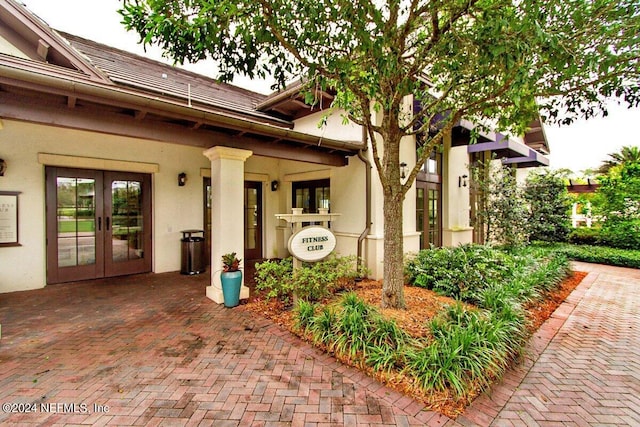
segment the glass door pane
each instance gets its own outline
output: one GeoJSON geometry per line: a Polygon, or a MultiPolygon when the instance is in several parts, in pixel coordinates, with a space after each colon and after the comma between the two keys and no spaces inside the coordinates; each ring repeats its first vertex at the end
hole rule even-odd
{"type": "Polygon", "coordinates": [[[319,187],[315,189],[315,194],[316,198],[315,203],[315,212],[318,212],[318,209],[323,208],[330,209],[330,189],[327,185],[327,187],[319,187]]]}
{"type": "Polygon", "coordinates": [[[56,182],[57,216],[56,220],[57,226],[57,260],[58,267],[68,267],[95,264],[96,260],[96,229],[95,222],[96,218],[95,203],[96,179],[68,177],[57,177],[56,182]]]}
{"type": "Polygon", "coordinates": [[[257,246],[257,235],[258,203],[257,196],[258,198],[258,190],[254,188],[245,188],[245,201],[244,203],[245,213],[244,217],[245,221],[245,249],[255,249],[257,246]]]}
{"type": "Polygon", "coordinates": [[[212,207],[211,178],[205,177],[203,180],[203,204],[204,208],[203,215],[204,216],[203,220],[205,236],[205,253],[207,266],[211,264],[211,231],[212,211],[212,207]]]}
{"type": "Polygon", "coordinates": [[[90,279],[102,277],[104,264],[103,259],[102,196],[102,173],[98,171],[52,167],[46,167],[46,224],[47,246],[47,283],[57,283],[90,279]]]}
{"type": "Polygon", "coordinates": [[[429,232],[429,244],[436,246],[441,246],[440,229],[440,191],[436,189],[429,189],[428,194],[428,204],[429,222],[428,226],[429,232]]]}
{"type": "Polygon", "coordinates": [[[424,199],[424,188],[416,188],[416,231],[421,232],[420,239],[420,249],[425,249],[424,226],[424,208],[425,204],[424,199]]]}
{"type": "Polygon", "coordinates": [[[143,258],[144,248],[144,241],[143,237],[144,229],[142,195],[142,183],[138,181],[112,181],[111,186],[111,196],[112,200],[111,217],[111,228],[112,262],[121,262],[143,258]]]}
{"type": "Polygon", "coordinates": [[[105,172],[104,206],[105,214],[105,256],[105,277],[141,273],[151,271],[151,190],[150,175],[121,172],[105,172]]]}
{"type": "Polygon", "coordinates": [[[245,245],[244,252],[245,260],[261,259],[263,255],[262,252],[262,182],[250,182],[246,181],[244,185],[244,218],[245,228],[244,235],[245,245]]]}

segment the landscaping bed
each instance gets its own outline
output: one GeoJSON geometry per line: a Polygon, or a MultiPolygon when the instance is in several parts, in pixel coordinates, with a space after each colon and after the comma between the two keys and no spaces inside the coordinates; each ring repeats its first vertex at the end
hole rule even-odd
{"type": "MultiPolygon", "coordinates": [[[[495,292],[490,286],[477,292],[463,285],[453,291],[457,299],[424,287],[404,286],[407,310],[379,309],[382,283],[378,281],[351,282],[313,302],[292,303],[278,298],[262,298],[267,292],[259,292],[244,308],[264,316],[333,355],[342,362],[358,368],[387,385],[425,403],[429,408],[454,418],[484,389],[517,360],[526,340],[580,282],[585,273],[568,273],[560,262],[556,274],[545,269],[550,262],[536,265],[530,276],[539,276],[541,281],[550,276],[551,281],[535,291],[522,291],[517,285],[515,293],[528,295],[521,301],[512,301],[513,296],[500,290],[501,298],[508,302],[494,302],[489,298],[480,296],[485,290],[487,295],[495,292]],[[452,372],[432,373],[446,364],[452,372]],[[498,308],[478,308],[483,304],[494,305],[498,308]],[[468,353],[458,352],[457,347],[465,348],[468,353]]],[[[511,263],[522,259],[509,255],[503,259],[504,255],[473,248],[466,250],[464,262],[472,267],[466,272],[475,276],[466,279],[480,287],[502,280],[501,276],[513,273],[511,263]],[[492,271],[476,276],[486,265],[498,264],[499,274],[492,271]],[[499,256],[499,263],[486,258],[499,256]],[[475,260],[481,260],[482,264],[474,265],[475,260]]],[[[460,257],[460,249],[447,253],[427,254],[450,260],[460,257]]],[[[441,281],[440,285],[446,287],[458,280],[457,275],[454,281],[441,281]]],[[[460,271],[455,265],[449,265],[446,271],[460,271]]]]}

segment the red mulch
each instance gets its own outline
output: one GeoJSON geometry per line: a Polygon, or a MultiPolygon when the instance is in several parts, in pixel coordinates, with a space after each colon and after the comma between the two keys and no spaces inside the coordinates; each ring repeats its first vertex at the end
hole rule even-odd
{"type": "Polygon", "coordinates": [[[542,301],[526,306],[526,310],[529,314],[530,322],[530,330],[533,334],[553,313],[556,309],[578,285],[588,273],[584,272],[572,272],[570,276],[565,279],[556,290],[547,294],[542,301]]]}
{"type": "MultiPolygon", "coordinates": [[[[395,320],[399,326],[414,337],[425,337],[429,335],[428,321],[446,306],[453,304],[456,300],[438,295],[432,291],[425,289],[406,285],[404,294],[408,310],[379,309],[384,316],[395,320]]],[[[463,412],[465,407],[478,395],[479,391],[466,399],[455,399],[448,393],[425,393],[408,378],[402,375],[390,376],[367,370],[368,374],[392,388],[409,395],[423,402],[431,409],[453,418],[463,412]]],[[[585,277],[587,273],[579,272],[574,272],[563,281],[557,289],[546,294],[543,299],[526,307],[530,317],[530,333],[535,332],[585,277]]],[[[258,295],[243,306],[248,310],[268,318],[287,329],[293,331],[294,327],[293,312],[277,300],[266,301],[258,295]]],[[[382,285],[381,281],[364,281],[355,285],[353,290],[368,303],[379,308],[382,285]]],[[[343,363],[350,363],[347,359],[343,363]]]]}

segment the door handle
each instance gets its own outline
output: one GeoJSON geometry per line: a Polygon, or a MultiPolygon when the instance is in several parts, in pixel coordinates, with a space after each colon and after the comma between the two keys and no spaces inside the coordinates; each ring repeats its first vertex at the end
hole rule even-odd
{"type": "Polygon", "coordinates": [[[102,227],[102,217],[98,217],[98,231],[101,231],[102,227]]]}
{"type": "Polygon", "coordinates": [[[106,217],[106,231],[109,231],[110,227],[110,217],[106,217]]]}

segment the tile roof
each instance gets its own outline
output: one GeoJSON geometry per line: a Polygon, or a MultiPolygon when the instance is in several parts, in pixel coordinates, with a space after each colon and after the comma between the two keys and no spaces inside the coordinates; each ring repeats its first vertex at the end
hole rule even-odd
{"type": "Polygon", "coordinates": [[[267,96],[225,83],[221,83],[211,78],[173,66],[76,36],[65,32],[57,31],[61,36],[68,40],[72,47],[85,56],[91,63],[102,71],[116,85],[125,86],[174,98],[178,98],[194,104],[201,104],[218,109],[230,111],[290,128],[291,122],[257,110],[256,106],[265,100],[267,96]]]}

